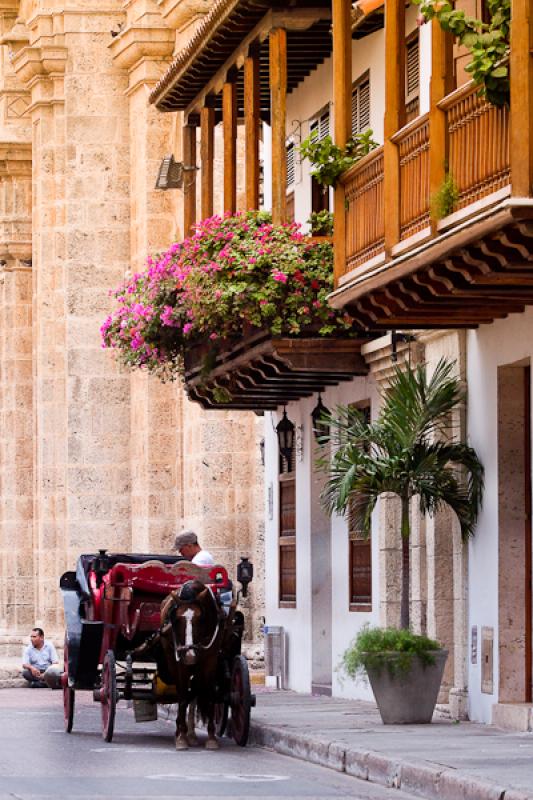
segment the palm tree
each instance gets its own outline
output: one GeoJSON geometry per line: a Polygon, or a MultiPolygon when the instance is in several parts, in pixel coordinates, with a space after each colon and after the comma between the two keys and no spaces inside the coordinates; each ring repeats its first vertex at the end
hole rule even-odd
{"type": "Polygon", "coordinates": [[[464,540],[473,534],[483,496],[484,470],[475,451],[464,443],[451,442],[445,438],[450,430],[450,412],[465,398],[459,380],[451,374],[455,364],[442,359],[429,379],[425,366],[397,368],[389,386],[384,393],[384,400],[377,422],[369,422],[356,408],[341,405],[323,420],[329,425],[329,433],[321,435],[320,444],[333,443],[333,454],[320,457],[317,464],[329,475],[322,493],[322,503],[328,513],[349,514],[352,522],[365,535],[369,535],[372,512],[380,495],[389,492],[397,494],[401,501],[402,566],[401,628],[409,628],[409,570],[410,502],[413,497],[418,497],[420,512],[433,515],[446,504],[457,514],[464,540]]]}

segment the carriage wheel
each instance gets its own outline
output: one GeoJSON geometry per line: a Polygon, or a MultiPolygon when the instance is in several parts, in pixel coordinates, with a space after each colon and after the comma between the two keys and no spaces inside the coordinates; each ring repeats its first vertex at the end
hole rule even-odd
{"type": "Polygon", "coordinates": [[[63,694],[64,720],[64,727],[66,732],[71,733],[73,726],[74,711],[75,703],[75,690],[68,685],[68,638],[66,633],[65,635],[64,648],[64,670],[62,678],[63,694]]]}
{"type": "Polygon", "coordinates": [[[229,712],[229,702],[225,700],[215,704],[214,714],[215,732],[217,736],[222,737],[226,730],[229,712]]]}
{"type": "Polygon", "coordinates": [[[113,651],[108,650],[104,658],[102,673],[100,694],[102,721],[102,733],[103,737],[106,742],[111,742],[113,737],[117,698],[117,691],[116,672],[115,657],[113,651]]]}
{"type": "Polygon", "coordinates": [[[247,661],[244,656],[240,655],[234,658],[231,680],[230,705],[231,705],[231,732],[234,739],[237,744],[244,747],[248,741],[250,722],[250,712],[253,702],[250,686],[250,681],[247,661]]]}

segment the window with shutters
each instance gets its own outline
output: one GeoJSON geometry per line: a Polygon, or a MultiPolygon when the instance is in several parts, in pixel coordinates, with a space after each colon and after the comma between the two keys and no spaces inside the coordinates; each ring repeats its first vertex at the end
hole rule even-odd
{"type": "Polygon", "coordinates": [[[420,65],[419,42],[419,34],[417,30],[406,39],[406,85],[405,89],[406,99],[406,121],[407,123],[416,118],[420,114],[419,105],[420,65]]]}
{"type": "Polygon", "coordinates": [[[279,606],[289,608],[296,607],[296,484],[294,466],[295,455],[293,450],[293,457],[290,464],[280,453],[279,494],[279,606]]]}
{"type": "Polygon", "coordinates": [[[288,191],[292,187],[295,182],[295,151],[294,142],[288,141],[286,145],[286,182],[288,191]]]}
{"type": "MultiPolygon", "coordinates": [[[[330,210],[330,200],[328,188],[321,186],[313,176],[311,179],[311,211],[317,213],[330,210]]],[[[330,135],[330,115],[329,106],[320,112],[310,123],[310,137],[320,140],[330,135]]]]}
{"type": "MultiPolygon", "coordinates": [[[[349,607],[350,611],[372,611],[372,568],[371,545],[371,535],[365,537],[362,532],[354,523],[353,516],[349,508],[348,520],[349,528],[349,607]]],[[[365,416],[370,421],[370,402],[365,402],[360,404],[354,404],[365,416]]]]}
{"type": "Polygon", "coordinates": [[[353,84],[352,89],[351,123],[352,135],[362,133],[370,127],[370,75],[368,70],[353,84]]]}
{"type": "Polygon", "coordinates": [[[326,108],[322,109],[310,123],[310,138],[321,140],[330,134],[330,116],[329,105],[326,108]]]}

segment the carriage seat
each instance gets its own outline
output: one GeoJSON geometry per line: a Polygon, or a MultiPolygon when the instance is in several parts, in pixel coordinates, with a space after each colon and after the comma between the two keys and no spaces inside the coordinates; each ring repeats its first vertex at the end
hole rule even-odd
{"type": "Polygon", "coordinates": [[[158,560],[152,560],[141,564],[119,563],[115,564],[104,577],[104,583],[111,586],[126,587],[145,593],[156,594],[164,597],[187,581],[192,580],[199,580],[203,583],[210,586],[215,592],[227,591],[231,586],[226,569],[221,566],[203,567],[184,561],[173,564],[166,564],[158,560]]]}

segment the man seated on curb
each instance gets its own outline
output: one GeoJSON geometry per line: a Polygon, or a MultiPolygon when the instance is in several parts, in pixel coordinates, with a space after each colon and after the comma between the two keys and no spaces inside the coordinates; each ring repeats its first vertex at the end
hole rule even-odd
{"type": "Polygon", "coordinates": [[[22,675],[28,681],[30,688],[51,688],[55,689],[61,687],[61,672],[56,649],[52,643],[45,641],[43,629],[35,626],[30,633],[31,644],[25,648],[23,654],[22,675]]]}
{"type": "Polygon", "coordinates": [[[188,530],[182,532],[176,536],[174,549],[183,557],[194,564],[205,567],[214,565],[214,560],[211,554],[207,551],[202,549],[198,542],[197,535],[192,531],[188,530]]]}

